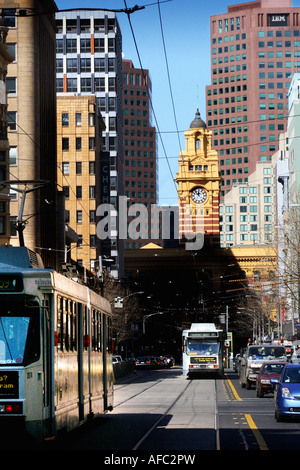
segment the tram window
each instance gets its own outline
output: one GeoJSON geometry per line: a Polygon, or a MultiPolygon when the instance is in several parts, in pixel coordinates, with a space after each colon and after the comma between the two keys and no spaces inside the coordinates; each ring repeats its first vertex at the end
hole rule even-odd
{"type": "Polygon", "coordinates": [[[112,324],[111,319],[110,317],[106,317],[106,328],[107,330],[106,334],[107,340],[107,344],[103,346],[106,347],[108,353],[111,353],[112,351],[112,324]]]}
{"type": "Polygon", "coordinates": [[[88,334],[88,329],[87,312],[87,308],[88,307],[84,306],[83,317],[83,335],[85,340],[83,342],[83,346],[84,350],[87,350],[88,348],[88,340],[87,342],[88,334]]]}
{"type": "Polygon", "coordinates": [[[77,351],[77,326],[76,317],[77,319],[76,303],[74,302],[72,302],[72,349],[76,351],[77,351]]]}
{"type": "Polygon", "coordinates": [[[101,312],[98,312],[98,320],[97,329],[98,347],[98,351],[100,351],[102,350],[101,333],[101,312]]]}
{"type": "Polygon", "coordinates": [[[59,297],[57,299],[57,322],[56,329],[58,336],[58,350],[63,350],[63,331],[62,327],[63,313],[63,298],[59,297]]]}
{"type": "Polygon", "coordinates": [[[72,301],[70,301],[69,321],[70,327],[70,335],[69,333],[70,341],[70,350],[72,351],[76,350],[76,320],[75,303],[72,301]]]}
{"type": "Polygon", "coordinates": [[[94,351],[101,351],[101,314],[100,312],[93,309],[92,316],[92,347],[94,351]]]}
{"type": "Polygon", "coordinates": [[[64,337],[65,347],[66,351],[69,351],[70,345],[70,324],[69,307],[69,303],[68,299],[64,299],[64,306],[65,306],[63,319],[64,321],[64,337]]]}

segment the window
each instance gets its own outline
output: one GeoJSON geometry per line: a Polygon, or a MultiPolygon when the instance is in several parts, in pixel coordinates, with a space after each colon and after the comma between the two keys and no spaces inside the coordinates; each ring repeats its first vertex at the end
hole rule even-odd
{"type": "Polygon", "coordinates": [[[89,186],[89,198],[94,199],[95,197],[95,186],[89,186]]]}
{"type": "Polygon", "coordinates": [[[76,174],[78,175],[82,174],[82,162],[76,162],[76,174]]]}
{"type": "Polygon", "coordinates": [[[81,137],[76,137],[76,150],[81,150],[82,146],[82,141],[81,137]]]}
{"type": "Polygon", "coordinates": [[[76,219],[77,223],[82,223],[82,212],[81,210],[77,210],[76,213],[76,219]]]}
{"type": "Polygon", "coordinates": [[[82,198],[82,186],[76,186],[76,198],[82,198]]]}
{"type": "Polygon", "coordinates": [[[17,78],[15,77],[6,77],[6,85],[8,92],[9,95],[16,95],[17,93],[17,78]]]}
{"type": "Polygon", "coordinates": [[[83,52],[90,52],[91,50],[91,40],[88,38],[84,38],[80,40],[80,51],[83,52]]]}
{"type": "Polygon", "coordinates": [[[17,165],[17,147],[15,146],[11,146],[9,150],[9,164],[12,165],[17,165]]]}
{"type": "Polygon", "coordinates": [[[15,111],[8,111],[7,114],[7,124],[8,130],[13,131],[17,130],[17,112],[15,111]]]}
{"type": "Polygon", "coordinates": [[[67,113],[62,113],[62,126],[68,126],[69,124],[69,114],[67,113]]]}
{"type": "Polygon", "coordinates": [[[69,174],[69,162],[63,162],[62,165],[62,173],[65,175],[69,174]]]}
{"type": "Polygon", "coordinates": [[[81,113],[75,113],[75,120],[76,126],[81,126],[81,113]]]}
{"type": "Polygon", "coordinates": [[[65,151],[69,150],[69,138],[62,138],[62,150],[65,151]]]}

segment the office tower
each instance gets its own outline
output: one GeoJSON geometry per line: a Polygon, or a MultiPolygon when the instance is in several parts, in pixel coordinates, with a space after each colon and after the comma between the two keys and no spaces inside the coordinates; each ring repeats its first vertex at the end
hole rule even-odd
{"type": "Polygon", "coordinates": [[[87,269],[97,271],[99,267],[97,263],[99,259],[101,242],[96,233],[96,210],[100,203],[100,160],[102,141],[102,132],[105,128],[103,120],[98,110],[95,95],[85,96],[57,96],[57,182],[64,192],[66,219],[67,228],[75,231],[78,237],[75,244],[71,244],[66,248],[65,259],[74,259],[81,265],[87,269]]]}
{"type": "MultiPolygon", "coordinates": [[[[159,219],[151,220],[151,205],[157,204],[158,181],[157,174],[158,170],[156,148],[156,129],[152,125],[152,115],[151,100],[152,86],[149,71],[145,69],[135,68],[131,60],[123,60],[123,103],[124,145],[124,186],[125,194],[128,199],[128,208],[136,203],[144,205],[148,210],[148,220],[143,220],[144,227],[141,233],[148,234],[148,238],[144,238],[134,239],[128,238],[126,241],[126,248],[138,248],[152,241],[158,242],[158,240],[150,240],[151,232],[151,223],[160,224],[159,219]]],[[[132,223],[132,218],[128,217],[128,223],[132,223]]]]}
{"type": "Polygon", "coordinates": [[[211,84],[206,87],[206,103],[207,125],[213,132],[212,147],[218,151],[221,176],[223,180],[221,184],[221,199],[235,184],[246,183],[251,173],[255,170],[257,162],[271,162],[272,156],[278,148],[279,136],[287,128],[287,94],[294,72],[300,65],[300,8],[293,8],[290,0],[261,0],[237,5],[228,6],[227,13],[211,16],[211,84]]]}
{"type": "Polygon", "coordinates": [[[7,37],[8,29],[1,24],[0,25],[0,67],[1,71],[0,88],[0,246],[9,243],[9,237],[10,233],[9,226],[9,194],[7,189],[1,187],[1,182],[7,180],[9,177],[9,145],[7,133],[7,90],[6,85],[7,65],[13,61],[13,57],[9,53],[6,41],[7,37]]]}
{"type": "Polygon", "coordinates": [[[111,266],[111,273],[116,277],[122,277],[124,257],[124,241],[117,236],[118,230],[118,210],[119,196],[123,194],[123,149],[122,144],[123,132],[122,95],[122,40],[121,33],[115,13],[106,11],[88,10],[77,10],[69,12],[60,12],[56,14],[57,36],[56,35],[57,95],[96,95],[97,103],[105,124],[105,130],[103,131],[104,151],[109,152],[110,170],[110,204],[116,208],[113,224],[113,228],[109,235],[111,247],[110,256],[113,260],[111,266]]]}
{"type": "Polygon", "coordinates": [[[239,245],[260,244],[272,244],[276,239],[276,233],[275,224],[277,219],[276,186],[275,170],[279,152],[275,152],[272,161],[266,162],[256,162],[256,170],[250,174],[247,182],[236,185],[228,192],[220,206],[220,226],[221,246],[226,247],[239,245]]]}
{"type": "MultiPolygon", "coordinates": [[[[8,28],[7,44],[14,59],[8,66],[7,82],[8,86],[8,120],[10,155],[9,180],[16,184],[10,186],[11,195],[10,208],[12,222],[18,219],[22,196],[26,195],[25,203],[21,221],[24,226],[24,245],[33,250],[40,249],[43,260],[46,266],[56,267],[56,256],[58,252],[57,239],[58,227],[56,173],[56,100],[55,77],[55,13],[57,9],[55,2],[51,0],[25,0],[19,1],[5,0],[1,2],[3,22],[8,28]]],[[[18,235],[12,226],[10,243],[19,246],[18,235]]]]}

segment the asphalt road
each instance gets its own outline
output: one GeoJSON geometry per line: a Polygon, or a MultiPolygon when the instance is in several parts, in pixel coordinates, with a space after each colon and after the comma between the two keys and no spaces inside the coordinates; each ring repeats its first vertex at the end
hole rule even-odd
{"type": "Polygon", "coordinates": [[[114,463],[114,459],[129,458],[125,463],[132,467],[141,464],[193,464],[201,462],[201,451],[247,451],[251,450],[284,451],[299,450],[300,434],[300,421],[277,423],[274,416],[274,399],[272,394],[258,398],[254,389],[248,390],[240,388],[237,374],[230,370],[226,371],[224,378],[215,379],[211,377],[192,380],[183,377],[181,368],[177,366],[166,370],[140,370],[123,379],[119,379],[115,385],[114,410],[67,434],[61,436],[41,448],[35,447],[31,442],[31,449],[54,452],[58,451],[71,452],[74,456],[74,451],[99,452],[99,463],[123,465],[122,459],[114,463]],[[166,459],[161,461],[148,461],[157,458],[166,459]],[[137,455],[140,461],[133,460],[137,455]],[[174,458],[173,462],[166,460],[174,458]]]}

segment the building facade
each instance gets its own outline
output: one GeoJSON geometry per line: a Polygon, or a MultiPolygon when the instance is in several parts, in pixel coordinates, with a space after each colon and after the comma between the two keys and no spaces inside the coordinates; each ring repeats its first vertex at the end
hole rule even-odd
{"type": "Polygon", "coordinates": [[[241,245],[256,244],[262,245],[267,244],[274,244],[276,241],[276,231],[275,227],[277,219],[276,185],[276,157],[270,162],[257,162],[255,171],[250,174],[247,182],[233,185],[234,186],[225,196],[220,205],[220,228],[221,246],[226,247],[241,245]]]}
{"type": "Polygon", "coordinates": [[[56,173],[56,103],[55,72],[55,13],[57,9],[55,2],[51,0],[41,1],[35,0],[9,1],[5,0],[1,2],[3,21],[8,28],[7,42],[10,53],[15,59],[9,64],[7,77],[8,91],[8,135],[10,148],[9,189],[11,194],[10,209],[12,219],[10,243],[19,246],[19,239],[14,224],[18,218],[22,195],[26,196],[22,222],[24,226],[24,245],[33,250],[40,249],[45,265],[56,267],[57,239],[58,227],[56,173]]]}
{"type": "MultiPolygon", "coordinates": [[[[117,216],[118,212],[119,196],[123,194],[123,124],[122,101],[122,36],[115,13],[106,11],[92,10],[76,10],[68,12],[60,12],[56,14],[56,24],[57,28],[56,43],[57,94],[82,96],[94,94],[105,125],[103,132],[104,151],[109,152],[110,160],[110,204],[116,208],[114,226],[118,226],[117,216]]],[[[113,260],[111,266],[111,273],[116,277],[122,277],[124,260],[124,240],[117,237],[117,233],[114,229],[109,236],[111,244],[110,256],[113,260]]]]}
{"type": "Polygon", "coordinates": [[[78,241],[66,249],[71,251],[70,256],[66,253],[66,259],[74,259],[81,265],[90,270],[99,270],[97,263],[101,252],[100,248],[101,240],[97,237],[96,228],[96,212],[100,202],[101,187],[100,176],[100,164],[102,141],[102,133],[105,127],[101,116],[98,111],[95,94],[90,96],[57,96],[57,182],[64,193],[65,205],[66,224],[78,234],[78,241]]]}
{"type": "MultiPolygon", "coordinates": [[[[152,88],[150,76],[148,70],[135,68],[131,60],[123,60],[123,112],[124,134],[124,185],[125,195],[128,199],[128,208],[134,204],[143,204],[148,210],[148,214],[150,214],[151,205],[156,205],[158,198],[158,176],[157,153],[156,130],[152,123],[152,117],[151,98],[152,88]]],[[[138,248],[149,242],[148,238],[144,239],[142,237],[133,241],[130,237],[126,241],[126,248],[138,248]]],[[[160,219],[150,221],[153,223],[160,224],[160,219]]],[[[128,217],[128,224],[133,223],[132,218],[128,217]]],[[[150,240],[160,244],[161,240],[150,240]]],[[[147,224],[147,220],[141,223],[147,224]]]]}
{"type": "Polygon", "coordinates": [[[228,6],[227,13],[211,16],[211,83],[206,89],[206,119],[208,127],[213,131],[213,146],[218,152],[222,179],[221,188],[221,199],[236,184],[247,183],[250,174],[255,171],[257,162],[271,162],[272,156],[278,148],[279,135],[287,129],[287,94],[294,72],[300,65],[300,8],[292,7],[291,0],[261,0],[237,5],[228,6]]]}

